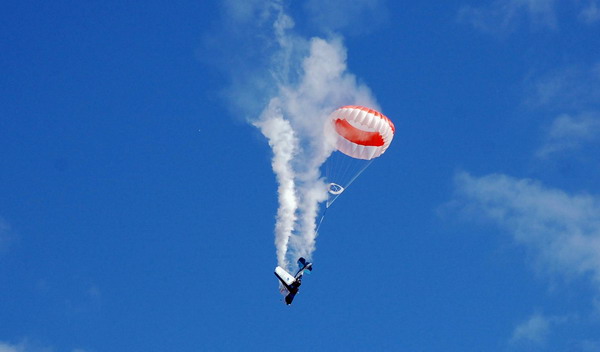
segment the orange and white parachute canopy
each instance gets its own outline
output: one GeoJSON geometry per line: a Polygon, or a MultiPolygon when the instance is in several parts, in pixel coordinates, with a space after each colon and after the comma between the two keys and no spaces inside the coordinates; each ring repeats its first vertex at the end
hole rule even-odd
{"type": "Polygon", "coordinates": [[[329,197],[326,204],[327,209],[371,163],[374,159],[382,155],[390,145],[394,136],[395,128],[393,123],[385,116],[379,112],[363,106],[348,106],[341,107],[331,113],[326,128],[331,132],[326,135],[333,137],[330,141],[332,145],[339,153],[333,153],[325,163],[326,175],[329,197]]]}
{"type": "Polygon", "coordinates": [[[370,160],[383,154],[389,146],[394,136],[395,130],[394,124],[384,115],[379,112],[363,106],[352,106],[348,105],[339,108],[330,115],[330,119],[333,125],[336,136],[335,147],[341,152],[353,158],[366,160],[370,160]]]}

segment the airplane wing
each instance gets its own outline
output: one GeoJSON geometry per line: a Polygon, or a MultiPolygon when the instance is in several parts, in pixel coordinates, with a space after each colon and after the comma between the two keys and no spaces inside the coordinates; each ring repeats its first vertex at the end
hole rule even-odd
{"type": "Polygon", "coordinates": [[[275,274],[283,285],[289,292],[290,290],[290,286],[295,280],[295,278],[286,271],[286,270],[279,266],[277,266],[275,270],[275,274]]]}

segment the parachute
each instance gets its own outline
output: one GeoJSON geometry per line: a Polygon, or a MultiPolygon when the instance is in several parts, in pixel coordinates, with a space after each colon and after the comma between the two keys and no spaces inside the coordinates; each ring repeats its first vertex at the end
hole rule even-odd
{"type": "Polygon", "coordinates": [[[326,126],[329,130],[336,150],[325,163],[329,195],[326,206],[328,208],[372,162],[376,158],[382,155],[390,145],[394,136],[395,128],[391,120],[384,115],[377,111],[363,106],[349,106],[338,107],[330,116],[326,126]]]}

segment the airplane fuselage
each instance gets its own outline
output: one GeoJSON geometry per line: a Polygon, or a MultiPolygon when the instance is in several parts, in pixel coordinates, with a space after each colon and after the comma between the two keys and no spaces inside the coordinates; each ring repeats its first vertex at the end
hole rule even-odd
{"type": "Polygon", "coordinates": [[[302,282],[302,277],[305,269],[306,270],[312,271],[312,263],[306,262],[304,258],[300,258],[298,262],[300,267],[298,271],[295,276],[293,276],[280,266],[276,267],[275,271],[274,273],[280,282],[281,285],[280,292],[285,295],[285,301],[287,305],[291,304],[295,296],[298,292],[302,282]]]}

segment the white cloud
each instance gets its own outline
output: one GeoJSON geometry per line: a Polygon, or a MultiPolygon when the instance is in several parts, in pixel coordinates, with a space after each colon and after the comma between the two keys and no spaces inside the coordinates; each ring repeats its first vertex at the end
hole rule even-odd
{"type": "Polygon", "coordinates": [[[548,130],[547,135],[543,144],[536,152],[536,156],[540,158],[547,158],[560,153],[580,151],[584,147],[589,146],[600,140],[600,114],[587,113],[574,116],[563,114],[556,118],[551,124],[548,130]]]}
{"type": "Polygon", "coordinates": [[[563,317],[547,316],[539,313],[535,313],[525,321],[516,326],[513,332],[510,342],[514,344],[531,344],[542,345],[546,343],[550,334],[552,328],[557,325],[566,322],[567,318],[563,317]]]}
{"type": "Polygon", "coordinates": [[[517,243],[525,246],[533,253],[538,269],[542,272],[569,280],[575,278],[587,278],[600,294],[600,201],[598,197],[586,194],[570,194],[560,190],[545,187],[538,182],[527,179],[518,179],[499,174],[494,174],[481,177],[474,177],[465,172],[457,174],[455,179],[456,187],[456,198],[452,204],[467,214],[488,219],[496,223],[509,232],[517,243]]]}

